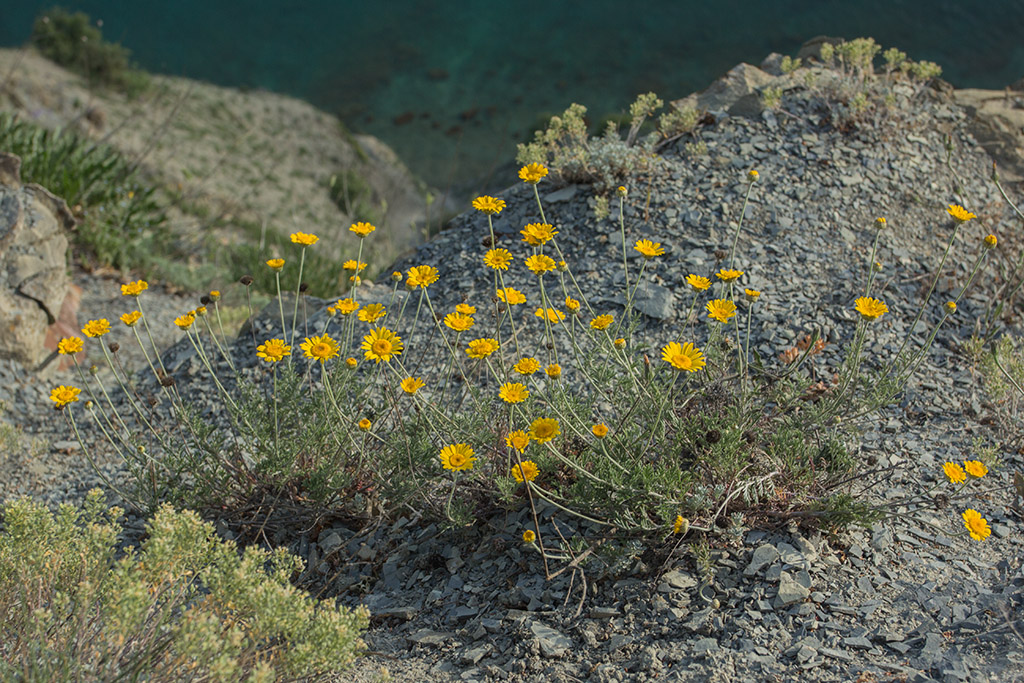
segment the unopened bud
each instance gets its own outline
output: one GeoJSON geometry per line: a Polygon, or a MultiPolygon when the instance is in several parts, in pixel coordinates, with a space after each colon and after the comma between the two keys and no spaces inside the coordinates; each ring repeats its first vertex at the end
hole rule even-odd
{"type": "Polygon", "coordinates": [[[998,241],[995,235],[989,233],[984,239],[985,246],[989,249],[994,249],[997,245],[998,241]]]}
{"type": "Polygon", "coordinates": [[[750,170],[747,175],[749,183],[756,183],[759,178],[759,174],[757,170],[750,170]]]}
{"type": "Polygon", "coordinates": [[[304,294],[305,293],[309,290],[309,284],[304,282],[300,284],[299,289],[300,294],[304,294]]]}
{"type": "Polygon", "coordinates": [[[90,374],[94,376],[98,374],[99,370],[99,368],[95,365],[91,365],[89,369],[90,374]]]}
{"type": "Polygon", "coordinates": [[[173,387],[175,384],[175,379],[171,376],[164,376],[160,381],[161,385],[165,387],[173,387]]]}
{"type": "Polygon", "coordinates": [[[254,279],[251,275],[245,275],[240,278],[240,283],[248,287],[253,283],[254,279]]]}
{"type": "Polygon", "coordinates": [[[116,342],[112,342],[107,345],[112,354],[113,353],[117,353],[119,350],[119,343],[116,342]]]}
{"type": "Polygon", "coordinates": [[[944,305],[946,311],[949,316],[955,313],[957,309],[957,304],[953,301],[947,301],[944,305]]]}

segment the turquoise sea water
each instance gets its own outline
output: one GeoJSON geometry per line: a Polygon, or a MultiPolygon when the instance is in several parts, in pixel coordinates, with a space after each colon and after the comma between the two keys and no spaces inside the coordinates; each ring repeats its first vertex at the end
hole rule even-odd
{"type": "MultiPolygon", "coordinates": [[[[586,105],[594,116],[625,111],[637,93],[653,90],[668,100],[699,90],[741,60],[757,64],[771,51],[794,55],[805,39],[822,34],[847,37],[872,36],[884,47],[897,46],[914,58],[936,61],[944,68],[944,77],[959,87],[1000,88],[1024,76],[1024,0],[774,0],[664,1],[630,4],[612,0],[484,2],[434,0],[245,2],[126,2],[115,0],[82,0],[62,4],[102,20],[104,35],[129,47],[143,68],[228,85],[270,89],[298,96],[340,116],[353,130],[371,133],[387,141],[416,173],[433,186],[479,186],[508,180],[516,143],[574,101],[586,105]]],[[[26,42],[34,16],[52,2],[10,1],[0,15],[0,45],[18,45],[26,42]]]]}

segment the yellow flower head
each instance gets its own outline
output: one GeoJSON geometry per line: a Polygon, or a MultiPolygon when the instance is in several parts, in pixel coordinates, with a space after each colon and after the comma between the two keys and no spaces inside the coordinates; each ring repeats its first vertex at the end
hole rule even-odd
{"type": "Polygon", "coordinates": [[[509,287],[502,289],[497,289],[496,294],[497,298],[509,305],[516,305],[525,303],[526,299],[524,294],[515,288],[509,287]]]}
{"type": "Polygon", "coordinates": [[[728,283],[736,280],[743,275],[743,271],[731,269],[722,269],[715,275],[721,280],[728,283]]]}
{"type": "Polygon", "coordinates": [[[347,270],[359,272],[366,268],[368,264],[365,262],[357,261],[353,259],[348,259],[343,264],[343,268],[347,270]]]}
{"type": "Polygon", "coordinates": [[[724,324],[736,314],[736,306],[731,300],[717,299],[706,304],[706,308],[708,312],[709,317],[724,324]]]}
{"type": "Polygon", "coordinates": [[[605,424],[601,423],[592,426],[591,430],[595,437],[600,438],[604,438],[608,433],[609,429],[605,424]]]}
{"type": "Polygon", "coordinates": [[[358,362],[354,357],[348,357],[345,362],[347,367],[351,369],[356,369],[358,362]]]}
{"type": "Polygon", "coordinates": [[[465,303],[461,303],[456,305],[456,312],[466,315],[472,315],[476,313],[476,307],[465,303]]]}
{"type": "Polygon", "coordinates": [[[946,462],[943,466],[943,471],[951,483],[956,484],[963,483],[966,479],[966,474],[961,466],[958,464],[950,462],[946,462]]]}
{"type": "Polygon", "coordinates": [[[310,246],[318,242],[318,237],[314,234],[310,234],[301,232],[291,233],[290,237],[292,242],[304,246],[310,246]]]}
{"type": "Polygon", "coordinates": [[[402,389],[406,394],[413,395],[417,393],[419,389],[426,385],[424,383],[420,378],[408,377],[401,381],[400,385],[402,389]]]}
{"type": "Polygon", "coordinates": [[[562,372],[561,365],[552,363],[545,368],[545,373],[549,378],[554,379],[560,379],[562,372]]]}
{"type": "Polygon", "coordinates": [[[427,265],[411,267],[408,272],[407,287],[414,289],[418,287],[425,288],[439,279],[438,271],[435,267],[427,265]]]}
{"type": "Polygon", "coordinates": [[[955,301],[949,301],[944,304],[945,311],[946,309],[947,314],[951,315],[956,313],[957,309],[957,305],[955,301]]]}
{"type": "Polygon", "coordinates": [[[142,317],[142,313],[139,311],[133,311],[120,316],[120,320],[128,327],[133,327],[142,317]]]}
{"type": "Polygon", "coordinates": [[[744,290],[745,298],[751,303],[755,302],[760,298],[761,292],[757,290],[747,288],[744,290]]]}
{"type": "Polygon", "coordinates": [[[89,320],[82,329],[84,335],[91,338],[96,338],[102,336],[110,331],[110,324],[107,319],[89,320]]]}
{"type": "Polygon", "coordinates": [[[181,330],[188,330],[192,326],[195,321],[195,315],[191,312],[190,312],[176,318],[174,322],[181,330]]]}
{"type": "Polygon", "coordinates": [[[369,335],[364,336],[361,347],[364,351],[365,358],[369,360],[390,362],[392,356],[401,354],[404,348],[402,340],[391,330],[382,327],[371,330],[369,335]]]}
{"type": "Polygon", "coordinates": [[[66,386],[62,385],[53,389],[50,395],[50,399],[55,402],[58,408],[62,408],[71,403],[79,400],[80,389],[72,386],[66,386]]]}
{"type": "Polygon", "coordinates": [[[285,264],[285,260],[281,258],[274,258],[266,261],[266,265],[276,272],[282,270],[285,264]]]}
{"type": "Polygon", "coordinates": [[[887,227],[887,221],[885,217],[878,217],[875,221],[877,228],[881,230],[887,227]]]}
{"type": "Polygon", "coordinates": [[[371,421],[367,418],[364,418],[359,421],[358,426],[360,430],[364,431],[368,431],[371,429],[372,425],[371,421]]]}
{"type": "Polygon", "coordinates": [[[686,283],[696,292],[706,291],[711,285],[711,281],[705,277],[691,274],[686,277],[686,283]]]}
{"type": "Polygon", "coordinates": [[[513,449],[519,452],[523,452],[527,447],[531,437],[524,431],[520,430],[516,430],[509,433],[506,437],[505,441],[508,448],[513,449]]]}
{"type": "Polygon", "coordinates": [[[218,290],[211,290],[209,293],[209,297],[212,302],[216,302],[220,300],[221,296],[221,292],[218,290]]]}
{"type": "Polygon", "coordinates": [[[998,242],[997,237],[992,234],[988,234],[984,239],[984,243],[987,249],[992,249],[996,247],[998,242]]]}
{"type": "Polygon", "coordinates": [[[523,357],[513,365],[513,370],[522,375],[530,375],[538,371],[540,367],[539,361],[532,357],[523,357]]]}
{"type": "Polygon", "coordinates": [[[486,358],[498,350],[499,346],[497,340],[490,338],[481,338],[470,341],[466,350],[467,355],[471,358],[478,359],[486,358]]]}
{"type": "Polygon", "coordinates": [[[532,246],[541,246],[553,238],[553,236],[558,234],[558,231],[553,229],[552,224],[540,223],[532,223],[525,226],[521,233],[524,236],[522,241],[526,242],[532,246]]]}
{"type": "Polygon", "coordinates": [[[340,347],[337,341],[326,334],[323,335],[304,338],[304,340],[300,345],[305,357],[325,363],[328,360],[338,356],[340,352],[340,347]]]}
{"type": "Polygon", "coordinates": [[[617,191],[617,195],[620,197],[625,197],[627,194],[627,188],[624,186],[618,186],[617,191]]]}
{"type": "Polygon", "coordinates": [[[855,300],[855,308],[861,315],[864,319],[872,321],[878,319],[889,310],[884,302],[875,298],[865,297],[861,297],[855,300]]]}
{"type": "Polygon", "coordinates": [[[748,181],[752,183],[756,182],[759,178],[759,174],[757,170],[750,170],[747,175],[748,181]]]}
{"type": "Polygon", "coordinates": [[[445,325],[458,332],[463,332],[469,330],[475,323],[474,319],[471,316],[458,312],[447,314],[444,320],[445,325]]]}
{"type": "Polygon", "coordinates": [[[563,272],[568,272],[568,264],[563,260],[559,260],[556,267],[558,271],[563,272]]]}
{"type": "Polygon", "coordinates": [[[203,317],[207,314],[207,310],[205,306],[200,306],[195,309],[194,314],[199,317],[203,317]]]}
{"type": "Polygon", "coordinates": [[[964,471],[973,478],[980,478],[984,476],[988,473],[988,469],[985,464],[977,460],[969,460],[964,462],[964,471]]]}
{"type": "Polygon", "coordinates": [[[552,440],[560,434],[560,426],[557,420],[553,418],[537,418],[531,425],[529,433],[532,440],[542,444],[552,440]]]}
{"type": "Polygon", "coordinates": [[[959,222],[964,223],[976,217],[976,215],[968,211],[962,206],[954,204],[950,204],[946,212],[959,222]]]}
{"type": "Polygon", "coordinates": [[[396,283],[400,282],[403,278],[403,274],[399,271],[394,271],[391,275],[391,280],[396,283]]]}
{"type": "Polygon", "coordinates": [[[489,267],[496,270],[507,270],[512,260],[512,255],[507,249],[501,248],[488,250],[484,257],[484,263],[489,267]]]}
{"type": "Polygon", "coordinates": [[[535,314],[537,317],[546,318],[549,323],[557,324],[564,320],[565,316],[564,313],[553,308],[537,308],[535,314]]]}
{"type": "Polygon", "coordinates": [[[657,256],[663,255],[665,252],[660,243],[656,243],[646,239],[641,239],[636,242],[634,249],[644,256],[645,259],[650,259],[657,256]]]}
{"type": "Polygon", "coordinates": [[[269,362],[275,363],[280,361],[285,357],[291,355],[291,346],[286,344],[284,340],[280,339],[272,339],[266,341],[257,347],[257,356],[269,362]]]}
{"type": "Polygon", "coordinates": [[[593,318],[590,322],[590,327],[596,330],[605,330],[613,321],[613,316],[610,314],[605,314],[593,318]]]}
{"type": "Polygon", "coordinates": [[[529,392],[523,383],[503,383],[499,390],[499,397],[507,403],[521,403],[529,396],[529,392]]]}
{"type": "Polygon", "coordinates": [[[580,302],[577,300],[567,296],[565,300],[565,305],[567,309],[574,312],[580,309],[580,302]]]}
{"type": "Polygon", "coordinates": [[[511,474],[517,481],[521,483],[525,481],[532,481],[538,476],[539,472],[537,465],[533,461],[527,460],[513,466],[511,470],[511,474]]]}
{"type": "Polygon", "coordinates": [[[344,299],[339,299],[335,305],[336,310],[343,315],[349,315],[356,311],[360,306],[353,298],[346,298],[344,299]]]}
{"type": "Polygon", "coordinates": [[[62,355],[72,355],[83,350],[84,346],[84,341],[79,337],[68,337],[60,340],[58,344],[58,352],[62,355]]]}
{"type": "Polygon", "coordinates": [[[557,267],[555,261],[549,256],[541,254],[536,254],[529,257],[525,260],[526,267],[537,275],[542,276],[547,272],[554,270],[557,267]]]}
{"type": "Polygon", "coordinates": [[[472,201],[473,208],[490,215],[498,214],[505,208],[506,204],[504,200],[485,195],[478,197],[472,201]]]}
{"type": "Polygon", "coordinates": [[[676,342],[672,342],[662,348],[662,357],[664,361],[669,363],[674,368],[681,371],[696,372],[705,367],[705,360],[702,352],[691,343],[688,342],[682,345],[676,342]]]}
{"type": "Polygon", "coordinates": [[[472,469],[475,461],[474,451],[472,447],[464,443],[446,445],[441,451],[439,456],[443,469],[455,471],[467,471],[472,469]]]}
{"type": "Polygon", "coordinates": [[[616,348],[620,349],[624,349],[626,346],[626,340],[623,338],[616,338],[613,343],[616,348]]]}
{"type": "Polygon", "coordinates": [[[689,527],[689,521],[685,518],[678,514],[674,521],[673,526],[673,534],[684,534],[688,531],[689,527]]]}
{"type": "Polygon", "coordinates": [[[965,526],[968,530],[972,539],[979,541],[983,540],[991,534],[991,530],[986,520],[975,509],[967,509],[962,514],[965,526]]]}
{"type": "Polygon", "coordinates": [[[362,280],[358,275],[353,275],[348,278],[350,282],[354,283],[355,287],[361,284],[362,280]]]}
{"type": "Polygon", "coordinates": [[[528,545],[535,543],[536,539],[536,535],[534,531],[528,529],[523,532],[522,537],[524,543],[528,545]]]}
{"type": "Polygon", "coordinates": [[[359,320],[366,322],[371,323],[386,315],[385,305],[378,303],[373,304],[369,304],[360,311],[358,315],[359,320]]]}
{"type": "Polygon", "coordinates": [[[356,222],[350,226],[349,230],[357,235],[361,238],[365,238],[376,229],[372,224],[365,222],[356,222]]]}
{"type": "Polygon", "coordinates": [[[142,279],[137,281],[128,283],[121,285],[121,295],[137,297],[148,288],[148,283],[142,279]]]}
{"type": "Polygon", "coordinates": [[[536,184],[548,174],[548,169],[540,163],[531,163],[519,169],[519,177],[525,182],[531,184],[536,184]]]}

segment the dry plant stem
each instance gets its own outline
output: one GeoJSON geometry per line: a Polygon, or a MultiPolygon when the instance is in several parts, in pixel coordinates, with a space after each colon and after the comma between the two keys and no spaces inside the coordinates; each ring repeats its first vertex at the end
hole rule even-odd
{"type": "Polygon", "coordinates": [[[142,315],[142,321],[145,328],[150,343],[157,361],[160,366],[162,371],[166,374],[166,369],[164,365],[158,348],[155,342],[148,323],[148,317],[144,310],[142,302],[142,296],[136,297],[140,312],[142,315]]]}
{"type": "Polygon", "coordinates": [[[558,363],[557,348],[555,344],[551,328],[551,324],[547,314],[548,303],[542,274],[538,279],[541,295],[541,305],[545,315],[542,316],[545,329],[545,337],[550,347],[547,354],[549,363],[558,363]]]}
{"type": "Polygon", "coordinates": [[[620,231],[622,242],[622,253],[625,282],[625,286],[627,293],[629,290],[629,279],[626,246],[626,239],[624,227],[624,197],[620,195],[619,197],[620,201],[619,214],[620,231]]]}
{"type": "MultiPolygon", "coordinates": [[[[227,340],[227,336],[224,329],[218,301],[213,301],[214,311],[217,318],[219,332],[221,337],[227,340]]],[[[226,355],[233,371],[237,374],[237,369],[234,364],[233,357],[229,354],[226,355]]]]}
{"type": "MultiPolygon", "coordinates": [[[[79,431],[71,410],[66,408],[64,412],[69,421],[73,431],[89,463],[93,470],[111,490],[115,491],[123,500],[132,502],[135,506],[135,502],[124,494],[120,489],[113,484],[97,465],[85,443],[79,431]]],[[[103,430],[102,424],[97,419],[97,422],[103,430]]],[[[118,451],[123,460],[125,456],[118,451]]]]}
{"type": "MultiPolygon", "coordinates": [[[[89,382],[80,364],[78,363],[77,354],[72,354],[71,356],[83,386],[84,386],[91,399],[95,404],[99,404],[98,398],[94,393],[91,386],[91,382],[89,382]]],[[[114,431],[113,426],[105,412],[101,413],[112,431],[114,431]]]]}
{"type": "Polygon", "coordinates": [[[887,367],[886,374],[889,374],[899,361],[901,356],[909,341],[917,324],[923,315],[924,311],[928,304],[942,272],[943,268],[962,223],[957,221],[950,239],[947,243],[946,247],[924,301],[921,306],[900,347],[893,359],[887,367]]]}
{"type": "Polygon", "coordinates": [[[203,316],[204,321],[207,328],[208,332],[216,347],[220,356],[226,360],[233,373],[237,376],[237,370],[232,359],[231,355],[227,353],[221,344],[217,336],[214,332],[213,328],[207,316],[203,316]]]}
{"type": "Polygon", "coordinates": [[[745,196],[740,218],[735,232],[730,252],[729,261],[729,269],[732,269],[734,264],[734,257],[739,236],[745,216],[750,194],[755,181],[748,181],[748,187],[745,196]]]}
{"type": "Polygon", "coordinates": [[[882,230],[880,227],[876,232],[872,247],[871,255],[868,264],[868,274],[864,297],[869,297],[875,274],[875,256],[877,251],[877,247],[882,230]]]}
{"type": "MultiPolygon", "coordinates": [[[[279,306],[279,312],[281,320],[282,330],[282,337],[288,337],[287,328],[285,325],[285,319],[283,309],[283,304],[280,281],[280,271],[275,269],[275,278],[277,298],[279,306]]],[[[291,364],[291,357],[289,357],[289,364],[291,364]]]]}
{"type": "Polygon", "coordinates": [[[290,344],[294,344],[295,334],[295,326],[297,315],[298,305],[301,293],[302,277],[304,266],[304,261],[306,246],[303,246],[300,255],[300,267],[298,273],[293,311],[293,315],[291,327],[290,344]]]}

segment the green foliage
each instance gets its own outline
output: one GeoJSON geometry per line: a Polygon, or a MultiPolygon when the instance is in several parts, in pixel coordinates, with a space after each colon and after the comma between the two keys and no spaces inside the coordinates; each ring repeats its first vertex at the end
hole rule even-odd
{"type": "Polygon", "coordinates": [[[31,38],[32,45],[45,57],[87,78],[90,84],[119,90],[130,96],[141,94],[149,85],[148,75],[133,66],[130,60],[131,52],[119,44],[104,41],[100,29],[92,25],[88,16],[82,12],[70,13],[58,7],[43,13],[34,23],[31,38]]]}
{"type": "Polygon", "coordinates": [[[0,150],[17,155],[22,159],[21,175],[24,182],[37,183],[65,200],[83,219],[73,237],[75,244],[100,264],[127,269],[145,263],[164,217],[152,186],[145,182],[126,159],[110,147],[92,142],[66,130],[51,131],[7,113],[0,113],[0,150]]]}
{"type": "Polygon", "coordinates": [[[674,107],[668,112],[659,117],[658,128],[662,137],[667,139],[691,133],[695,130],[700,117],[699,113],[694,106],[686,106],[681,108],[674,107]]]}
{"type": "Polygon", "coordinates": [[[763,106],[768,109],[776,109],[780,107],[782,100],[783,91],[781,87],[772,87],[770,86],[763,89],[760,95],[763,106]]]}
{"type": "Polygon", "coordinates": [[[790,74],[797,70],[801,66],[802,62],[801,58],[794,59],[787,55],[782,58],[780,68],[783,74],[790,74]]]}
{"type": "Polygon", "coordinates": [[[289,583],[289,578],[302,568],[302,561],[281,549],[271,553],[252,546],[240,554],[235,545],[218,539],[211,524],[203,522],[195,513],[162,506],[147,524],[148,536],[140,548],[118,549],[120,509],[106,507],[100,491],[92,491],[80,509],[64,504],[54,516],[39,504],[24,498],[7,504],[3,511],[4,528],[0,535],[0,676],[5,680],[165,680],[266,681],[319,675],[342,669],[353,661],[363,647],[358,635],[367,627],[368,615],[364,609],[350,610],[319,602],[289,583]]]}
{"type": "Polygon", "coordinates": [[[337,174],[331,176],[328,186],[331,199],[353,222],[365,221],[379,227],[385,218],[387,207],[386,201],[378,197],[362,175],[352,169],[346,169],[337,174]]]}

